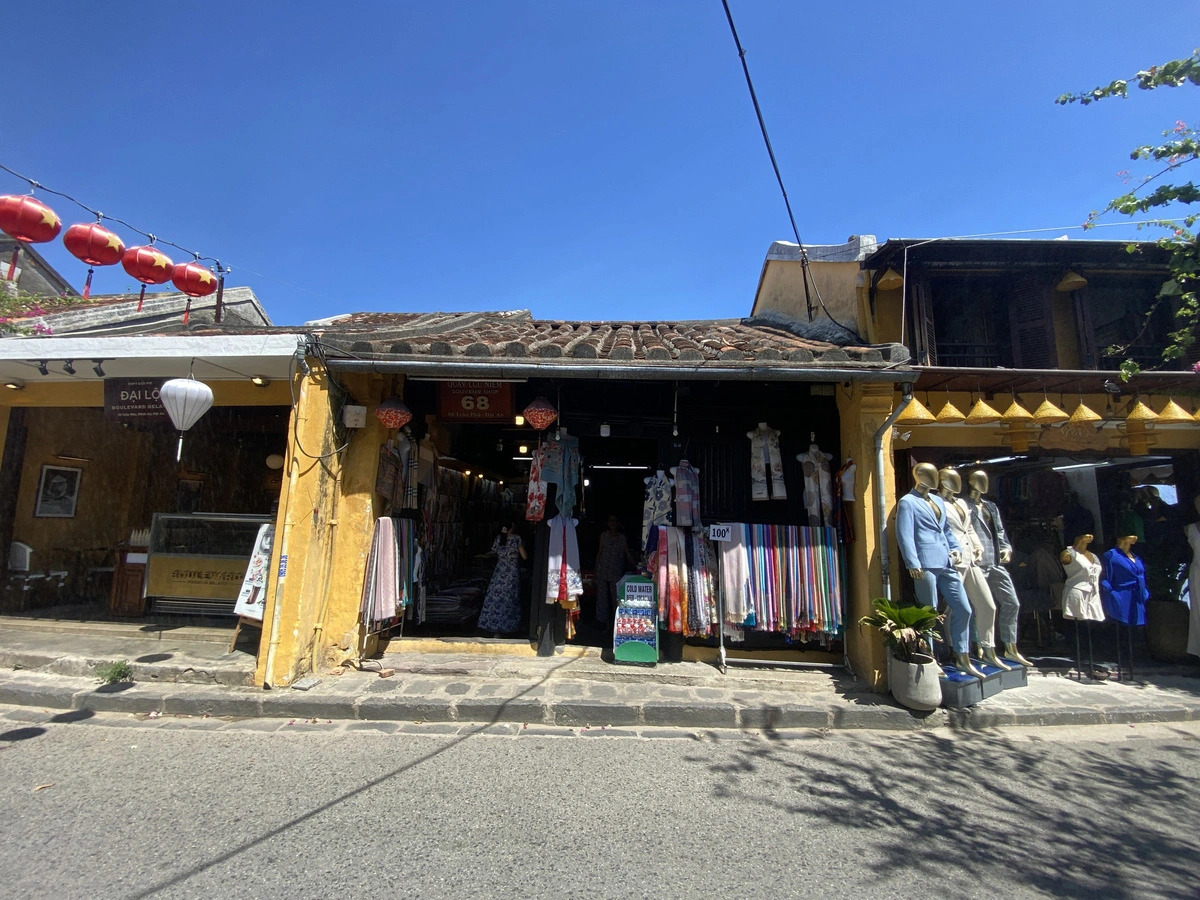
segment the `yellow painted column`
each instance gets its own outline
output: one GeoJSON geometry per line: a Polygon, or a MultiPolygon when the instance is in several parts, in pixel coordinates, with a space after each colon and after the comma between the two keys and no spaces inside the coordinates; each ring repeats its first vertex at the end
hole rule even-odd
{"type": "MultiPolygon", "coordinates": [[[[344,457],[338,494],[338,514],[333,526],[336,532],[332,547],[329,582],[323,613],[315,628],[317,644],[314,657],[318,665],[335,665],[358,655],[363,636],[359,618],[362,590],[375,522],[382,505],[375,492],[380,447],[390,435],[373,413],[383,398],[385,378],[379,375],[346,376],[342,381],[359,402],[367,406],[366,427],[352,432],[344,457]]],[[[366,648],[368,655],[374,651],[374,645],[366,648]]]]}
{"type": "MultiPolygon", "coordinates": [[[[883,490],[886,510],[893,510],[895,502],[890,430],[884,437],[881,451],[885,460],[885,476],[883,485],[876,484],[874,438],[876,432],[891,412],[894,388],[892,384],[855,384],[849,392],[838,391],[838,402],[841,426],[841,447],[843,457],[851,457],[856,465],[855,493],[852,513],[856,542],[846,547],[848,586],[846,649],[855,673],[874,690],[886,691],[886,658],[881,640],[874,629],[859,629],[858,618],[872,613],[871,600],[882,595],[882,562],[878,544],[877,492],[883,490]]],[[[893,541],[892,568],[894,572],[896,555],[893,541]]]]}
{"type": "Polygon", "coordinates": [[[335,504],[331,501],[341,465],[334,447],[333,413],[326,371],[315,365],[309,376],[298,372],[293,382],[296,399],[290,419],[284,481],[276,523],[273,558],[275,562],[266,586],[267,596],[255,683],[270,686],[286,686],[310,670],[313,657],[313,626],[321,610],[332,532],[330,526],[335,504]]]}

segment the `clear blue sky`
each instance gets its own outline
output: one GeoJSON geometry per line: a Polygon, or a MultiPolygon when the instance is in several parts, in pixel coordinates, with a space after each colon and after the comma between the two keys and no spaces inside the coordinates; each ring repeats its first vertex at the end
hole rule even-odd
{"type": "MultiPolygon", "coordinates": [[[[20,3],[4,11],[6,83],[0,162],[104,211],[233,266],[230,283],[251,285],[278,324],[359,310],[529,309],[546,318],[691,318],[745,315],[769,244],[792,237],[719,0],[439,0],[435,2],[20,3]]],[[[1129,166],[1127,151],[1181,119],[1199,120],[1200,89],[1164,90],[1083,108],[1054,106],[1054,98],[1190,52],[1200,41],[1200,3],[1145,5],[1091,2],[815,4],[793,0],[730,0],[804,242],[837,243],[858,232],[893,238],[959,235],[1078,224],[1123,188],[1115,173],[1129,166]]],[[[74,284],[81,286],[85,268],[57,243],[39,247],[74,284]]],[[[94,291],[115,292],[137,287],[119,266],[97,271],[94,291]]],[[[60,199],[42,195],[68,223],[88,217],[60,199]]],[[[23,192],[23,184],[0,171],[0,193],[23,192]]],[[[1115,229],[1100,229],[1093,237],[1125,237],[1115,229]]]]}

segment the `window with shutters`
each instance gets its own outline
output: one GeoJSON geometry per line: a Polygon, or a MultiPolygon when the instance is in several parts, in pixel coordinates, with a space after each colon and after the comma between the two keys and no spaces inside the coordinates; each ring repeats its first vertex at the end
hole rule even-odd
{"type": "Polygon", "coordinates": [[[1000,365],[1011,365],[1007,339],[1009,328],[999,300],[1003,295],[1003,280],[994,276],[971,274],[935,275],[928,279],[927,285],[937,366],[988,368],[1000,365]]]}
{"type": "Polygon", "coordinates": [[[1010,284],[1006,305],[1009,319],[1012,343],[1013,363],[1015,367],[1033,369],[1049,369],[1058,367],[1058,359],[1051,304],[1051,284],[1049,278],[1044,272],[1016,277],[1010,284]]]}
{"type": "Polygon", "coordinates": [[[1156,304],[1156,298],[1165,277],[1161,274],[1097,274],[1090,277],[1083,292],[1091,322],[1093,339],[1100,369],[1116,369],[1124,359],[1132,359],[1144,368],[1179,369],[1186,363],[1190,368],[1190,360],[1163,362],[1160,351],[1169,341],[1169,332],[1174,329],[1174,307],[1169,303],[1156,304]]]}

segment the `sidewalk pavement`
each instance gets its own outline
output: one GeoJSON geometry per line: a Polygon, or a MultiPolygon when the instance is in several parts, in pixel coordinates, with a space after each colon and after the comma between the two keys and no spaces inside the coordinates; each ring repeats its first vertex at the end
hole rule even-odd
{"type": "Polygon", "coordinates": [[[616,665],[601,659],[599,651],[572,647],[564,655],[551,657],[399,651],[337,675],[323,674],[311,689],[281,688],[266,690],[248,685],[255,657],[213,640],[183,640],[166,633],[147,638],[116,634],[68,635],[4,629],[0,634],[0,703],[48,709],[203,717],[385,721],[407,723],[510,723],[513,727],[564,726],[618,731],[649,727],[770,730],[841,729],[911,730],[1200,721],[1200,669],[1139,669],[1136,680],[1076,681],[1061,671],[1031,672],[1028,687],[1004,692],[968,709],[916,713],[897,706],[888,695],[872,693],[843,671],[730,667],[725,675],[707,663],[687,662],[645,667],[616,665]],[[93,674],[98,664],[126,658],[134,670],[134,681],[102,686],[93,674]],[[379,668],[395,670],[391,677],[380,677],[379,668]]]}

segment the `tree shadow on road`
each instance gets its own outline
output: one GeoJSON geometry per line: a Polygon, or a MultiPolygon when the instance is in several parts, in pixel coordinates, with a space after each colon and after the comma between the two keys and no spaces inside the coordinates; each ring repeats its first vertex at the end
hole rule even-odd
{"type": "Polygon", "coordinates": [[[1140,738],[1074,745],[1007,738],[994,734],[959,737],[926,734],[858,741],[862,754],[831,753],[832,745],[818,739],[742,745],[734,761],[715,762],[698,754],[689,761],[706,766],[714,778],[712,793],[717,800],[759,805],[837,828],[870,833],[874,882],[882,886],[923,883],[939,895],[979,895],[990,883],[1023,884],[1052,896],[1126,898],[1151,895],[1182,900],[1196,896],[1195,875],[1200,859],[1200,806],[1194,801],[1195,783],[1180,773],[1179,762],[1194,771],[1200,755],[1194,736],[1182,730],[1167,752],[1140,738]],[[889,761],[885,767],[877,763],[883,752],[889,761]]]}

